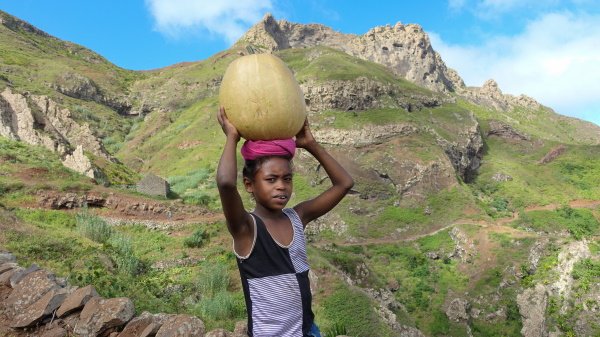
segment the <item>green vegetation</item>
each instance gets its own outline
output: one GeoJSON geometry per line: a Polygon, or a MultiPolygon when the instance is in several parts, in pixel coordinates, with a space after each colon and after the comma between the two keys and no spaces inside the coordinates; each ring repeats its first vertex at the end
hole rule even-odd
{"type": "Polygon", "coordinates": [[[540,260],[537,267],[535,273],[527,275],[522,279],[521,284],[527,287],[535,286],[536,283],[547,284],[551,282],[557,278],[557,273],[555,269],[558,264],[558,256],[560,251],[560,247],[554,242],[550,242],[550,244],[545,249],[544,255],[540,260]]]}
{"type": "Polygon", "coordinates": [[[411,205],[385,205],[382,211],[378,212],[375,225],[367,228],[368,233],[367,237],[383,237],[390,234],[393,230],[402,229],[405,234],[417,234],[431,231],[432,228],[439,228],[449,224],[462,216],[465,208],[470,207],[476,207],[470,192],[465,186],[460,185],[450,189],[440,191],[436,193],[431,193],[425,201],[411,205]]]}
{"type": "Polygon", "coordinates": [[[200,294],[200,300],[194,309],[200,316],[213,321],[219,321],[219,323],[232,317],[237,318],[242,318],[245,314],[245,303],[242,293],[233,294],[227,291],[230,281],[229,273],[225,266],[221,264],[213,264],[207,266],[199,277],[197,283],[197,288],[200,294]]]}
{"type": "Polygon", "coordinates": [[[345,327],[351,336],[391,336],[393,335],[389,328],[380,322],[373,308],[373,304],[367,296],[359,290],[340,286],[334,290],[332,295],[326,298],[323,303],[326,311],[326,315],[328,319],[338,325],[345,327]]]}
{"type": "Polygon", "coordinates": [[[544,164],[537,163],[557,144],[553,143],[546,144],[523,142],[512,143],[493,137],[487,139],[486,165],[482,166],[474,183],[474,192],[489,214],[493,216],[506,216],[508,212],[531,205],[545,205],[553,203],[565,203],[570,200],[577,199],[600,200],[600,190],[594,187],[599,185],[600,167],[600,146],[569,146],[563,154],[550,163],[544,164]],[[513,179],[505,182],[496,182],[491,177],[498,173],[510,175],[513,179]]]}
{"type": "MultiPolygon", "coordinates": [[[[236,273],[232,258],[221,259],[227,255],[218,244],[214,245],[205,237],[202,246],[203,252],[195,252],[198,248],[188,248],[186,242],[189,237],[172,237],[163,232],[150,230],[140,225],[112,227],[90,211],[75,214],[61,211],[26,209],[15,209],[15,214],[24,224],[18,228],[2,230],[7,239],[5,247],[16,255],[20,264],[25,266],[35,263],[69,279],[70,284],[81,286],[92,284],[103,297],[129,297],[134,301],[138,314],[142,311],[195,314],[202,318],[209,327],[233,327],[235,322],[244,318],[245,306],[242,293],[236,284],[231,284],[229,273],[236,273]],[[169,263],[198,255],[202,255],[214,260],[203,263],[169,263]],[[158,268],[152,265],[162,261],[173,266],[158,268]]],[[[226,235],[221,231],[222,223],[195,229],[192,238],[203,232],[218,236],[226,235]]]]}
{"type": "Polygon", "coordinates": [[[600,261],[588,258],[580,261],[575,265],[573,271],[572,276],[577,282],[576,289],[579,289],[585,292],[589,290],[592,283],[600,279],[600,261]]]}
{"type": "Polygon", "coordinates": [[[191,236],[185,239],[184,238],[184,243],[185,247],[194,248],[198,248],[202,246],[207,238],[207,234],[203,228],[197,228],[191,236]]]}
{"type": "Polygon", "coordinates": [[[168,179],[173,195],[170,197],[174,197],[183,199],[185,203],[208,206],[215,204],[217,200],[216,189],[216,181],[214,176],[214,172],[211,168],[207,167],[189,171],[190,172],[182,176],[173,176],[168,178],[168,179]]]}
{"type": "Polygon", "coordinates": [[[309,79],[314,79],[318,81],[337,80],[352,80],[362,76],[386,83],[401,83],[407,87],[416,90],[424,90],[413,84],[405,80],[398,80],[384,66],[371,62],[358,59],[338,50],[322,46],[318,46],[304,49],[288,49],[279,51],[277,55],[295,72],[295,76],[300,83],[309,79]]]}
{"type": "Polygon", "coordinates": [[[555,232],[568,231],[575,239],[579,239],[593,235],[597,235],[600,228],[600,223],[591,211],[586,209],[574,209],[568,206],[564,206],[554,211],[537,211],[525,212],[521,214],[520,218],[517,222],[519,226],[531,228],[537,231],[541,231],[549,233],[555,232]]]}
{"type": "Polygon", "coordinates": [[[106,244],[114,233],[113,229],[102,219],[94,215],[85,212],[77,214],[76,216],[77,224],[82,235],[95,242],[102,244],[106,244]]]}
{"type": "Polygon", "coordinates": [[[89,179],[64,167],[56,154],[40,146],[33,146],[14,140],[10,140],[0,136],[0,201],[7,206],[13,206],[32,201],[36,193],[45,190],[53,190],[73,192],[90,190],[94,185],[89,179]]]}
{"type": "MultiPolygon", "coordinates": [[[[426,336],[467,336],[465,324],[451,321],[444,311],[454,298],[465,298],[480,315],[468,321],[473,336],[517,336],[522,328],[515,295],[524,287],[555,282],[558,256],[566,241],[588,239],[592,256],[574,265],[574,299],[548,298],[549,326],[574,335],[576,319],[583,307],[596,305],[589,297],[600,275],[598,262],[600,210],[563,206],[555,210],[530,210],[532,206],[568,205],[577,199],[600,200],[600,146],[594,144],[596,130],[546,109],[498,111],[457,98],[455,102],[396,77],[386,67],[322,46],[277,51],[301,82],[351,81],[364,77],[389,89],[380,99],[383,107],[365,111],[324,111],[308,113],[315,131],[342,130],[346,135],[370,127],[378,130],[398,123],[412,128],[410,133],[379,138],[372,144],[324,144],[355,177],[354,195],[346,197],[337,207],[332,221],[341,228],[328,228],[309,238],[318,245],[310,248],[310,259],[319,279],[314,305],[325,335],[386,336],[395,335],[378,315],[375,302],[362,288],[390,290],[398,305],[392,307],[399,323],[419,328],[426,336]],[[479,129],[484,140],[483,159],[474,179],[465,182],[452,170],[457,160],[446,152],[463,150],[466,132],[479,129]],[[492,119],[504,122],[529,137],[528,141],[487,136],[492,119]],[[534,272],[527,263],[531,248],[541,237],[550,239],[534,272]],[[561,145],[566,150],[550,162],[540,163],[542,158],[561,145]],[[466,243],[451,237],[455,228],[465,234],[466,243]],[[352,277],[355,287],[341,282],[341,273],[352,277]],[[497,174],[511,176],[504,182],[494,178],[497,174]],[[457,257],[459,244],[466,255],[457,257]],[[507,225],[516,212],[519,219],[507,225]],[[503,312],[492,320],[485,316],[503,312]],[[404,110],[397,101],[411,106],[404,110]],[[566,302],[567,312],[560,310],[566,302]]],[[[132,185],[144,171],[168,177],[173,193],[168,197],[182,199],[185,203],[218,211],[220,205],[215,185],[215,170],[224,139],[216,119],[218,86],[225,67],[243,51],[238,45],[201,62],[184,63],[142,73],[118,68],[100,56],[80,46],[24,30],[13,31],[0,24],[0,91],[9,86],[14,91],[47,96],[70,112],[77,122],[86,124],[121,164],[92,156],[93,162],[106,176],[94,182],[63,167],[57,155],[45,149],[0,137],[0,245],[15,254],[23,265],[35,263],[53,271],[75,285],[93,284],[103,297],[132,297],[138,311],[185,313],[201,316],[209,329],[220,327],[232,329],[234,322],[245,318],[244,303],[229,239],[222,223],[188,225],[167,230],[150,230],[142,225],[110,225],[91,210],[83,212],[39,209],[39,195],[48,192],[81,194],[100,191],[104,195],[118,191],[97,185],[132,185]],[[56,91],[56,85],[72,85],[68,75],[90,81],[102,95],[94,101],[69,97],[56,91]],[[139,116],[124,116],[116,112],[118,103],[131,104],[139,116]]],[[[310,198],[327,188],[329,183],[315,162],[299,152],[295,165],[293,204],[310,198]]],[[[242,192],[246,207],[252,208],[252,200],[242,192]]]]}

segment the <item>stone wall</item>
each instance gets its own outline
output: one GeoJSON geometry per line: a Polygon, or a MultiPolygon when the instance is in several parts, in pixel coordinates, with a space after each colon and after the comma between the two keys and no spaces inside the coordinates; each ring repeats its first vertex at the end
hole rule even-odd
{"type": "Polygon", "coordinates": [[[136,317],[134,303],[128,298],[102,298],[91,284],[80,288],[69,285],[65,279],[59,278],[50,272],[33,265],[28,268],[20,267],[12,253],[0,252],[0,336],[23,337],[29,336],[50,337],[65,337],[69,336],[84,337],[205,337],[238,337],[247,336],[246,322],[238,322],[234,331],[230,332],[223,329],[216,329],[206,333],[203,321],[194,316],[179,314],[154,314],[145,312],[136,317]]]}

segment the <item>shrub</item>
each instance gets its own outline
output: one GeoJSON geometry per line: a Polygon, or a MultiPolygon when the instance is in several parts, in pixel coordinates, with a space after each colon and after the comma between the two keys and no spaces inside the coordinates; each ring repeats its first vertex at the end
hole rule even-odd
{"type": "Polygon", "coordinates": [[[364,259],[359,255],[353,253],[342,251],[327,251],[323,253],[326,258],[339,268],[346,273],[350,275],[355,275],[357,270],[358,265],[363,262],[364,259]]]}
{"type": "Polygon", "coordinates": [[[130,239],[120,234],[113,233],[109,240],[110,244],[115,249],[114,259],[117,265],[119,271],[127,275],[134,276],[140,273],[142,265],[141,261],[136,257],[134,253],[132,244],[130,239]]]}
{"type": "Polygon", "coordinates": [[[214,295],[219,292],[226,290],[228,286],[230,281],[228,272],[226,268],[223,264],[211,264],[206,266],[202,271],[199,276],[197,283],[201,296],[206,296],[210,297],[214,295]]]}
{"type": "Polygon", "coordinates": [[[245,310],[245,302],[242,294],[233,294],[227,291],[230,281],[228,270],[224,264],[212,264],[207,266],[202,271],[198,279],[197,287],[200,293],[200,301],[195,305],[194,310],[200,314],[204,319],[217,320],[222,320],[236,317],[238,318],[242,316],[245,310]]]}
{"type": "Polygon", "coordinates": [[[542,230],[547,232],[567,230],[576,240],[593,235],[598,232],[600,224],[591,211],[586,209],[574,209],[568,206],[564,206],[554,211],[534,211],[523,213],[518,223],[531,227],[536,230],[542,230]]]}
{"type": "Polygon", "coordinates": [[[93,241],[104,244],[107,243],[113,233],[113,229],[103,219],[99,217],[85,211],[77,214],[76,218],[77,224],[78,229],[84,236],[93,241]]]}
{"type": "Polygon", "coordinates": [[[244,311],[245,305],[244,301],[239,301],[234,294],[226,291],[220,291],[209,297],[203,297],[195,308],[204,319],[218,320],[222,320],[233,317],[237,317],[240,313],[244,311]]]}
{"type": "Polygon", "coordinates": [[[184,239],[184,246],[190,248],[198,248],[202,246],[204,242],[204,241],[207,237],[207,235],[204,229],[203,228],[199,228],[194,231],[194,233],[189,237],[184,239]]]}

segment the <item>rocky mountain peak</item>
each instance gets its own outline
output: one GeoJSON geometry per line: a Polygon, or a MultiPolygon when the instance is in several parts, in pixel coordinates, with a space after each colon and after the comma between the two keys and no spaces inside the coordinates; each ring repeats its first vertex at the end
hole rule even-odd
{"type": "Polygon", "coordinates": [[[321,24],[301,24],[289,22],[285,20],[276,21],[271,14],[267,14],[260,22],[255,25],[239,40],[237,44],[250,44],[265,52],[270,52],[291,48],[312,47],[318,45],[322,45],[341,50],[353,56],[381,64],[387,67],[397,75],[417,84],[438,92],[446,92],[455,91],[456,87],[465,86],[456,73],[447,68],[439,55],[432,48],[428,36],[418,24],[405,25],[399,22],[393,26],[389,25],[371,28],[365,35],[343,34],[321,24]]]}
{"type": "Polygon", "coordinates": [[[321,45],[337,49],[356,57],[384,65],[396,75],[433,91],[445,93],[454,92],[477,104],[482,104],[495,109],[505,111],[515,106],[520,106],[537,110],[542,106],[530,97],[522,95],[516,97],[502,93],[497,83],[493,80],[486,81],[482,87],[466,87],[460,75],[454,70],[447,67],[439,54],[433,49],[428,35],[419,24],[404,24],[398,21],[395,25],[375,26],[363,35],[345,34],[320,24],[302,24],[276,19],[269,13],[242,36],[236,44],[249,44],[263,52],[271,52],[291,48],[303,48],[321,45]]]}
{"type": "Polygon", "coordinates": [[[501,94],[502,93],[498,86],[497,82],[495,80],[491,79],[490,79],[483,83],[482,90],[490,92],[497,93],[501,94]]]}

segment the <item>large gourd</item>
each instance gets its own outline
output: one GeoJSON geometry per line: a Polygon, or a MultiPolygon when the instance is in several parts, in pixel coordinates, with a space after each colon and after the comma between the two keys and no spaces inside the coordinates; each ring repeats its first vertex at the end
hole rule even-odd
{"type": "Polygon", "coordinates": [[[306,115],[306,109],[303,94],[291,71],[282,60],[272,54],[252,54],[238,58],[229,65],[225,73],[221,84],[219,97],[220,103],[225,109],[228,119],[238,130],[241,136],[250,140],[266,140],[291,138],[297,134],[303,126],[306,115]]]}

